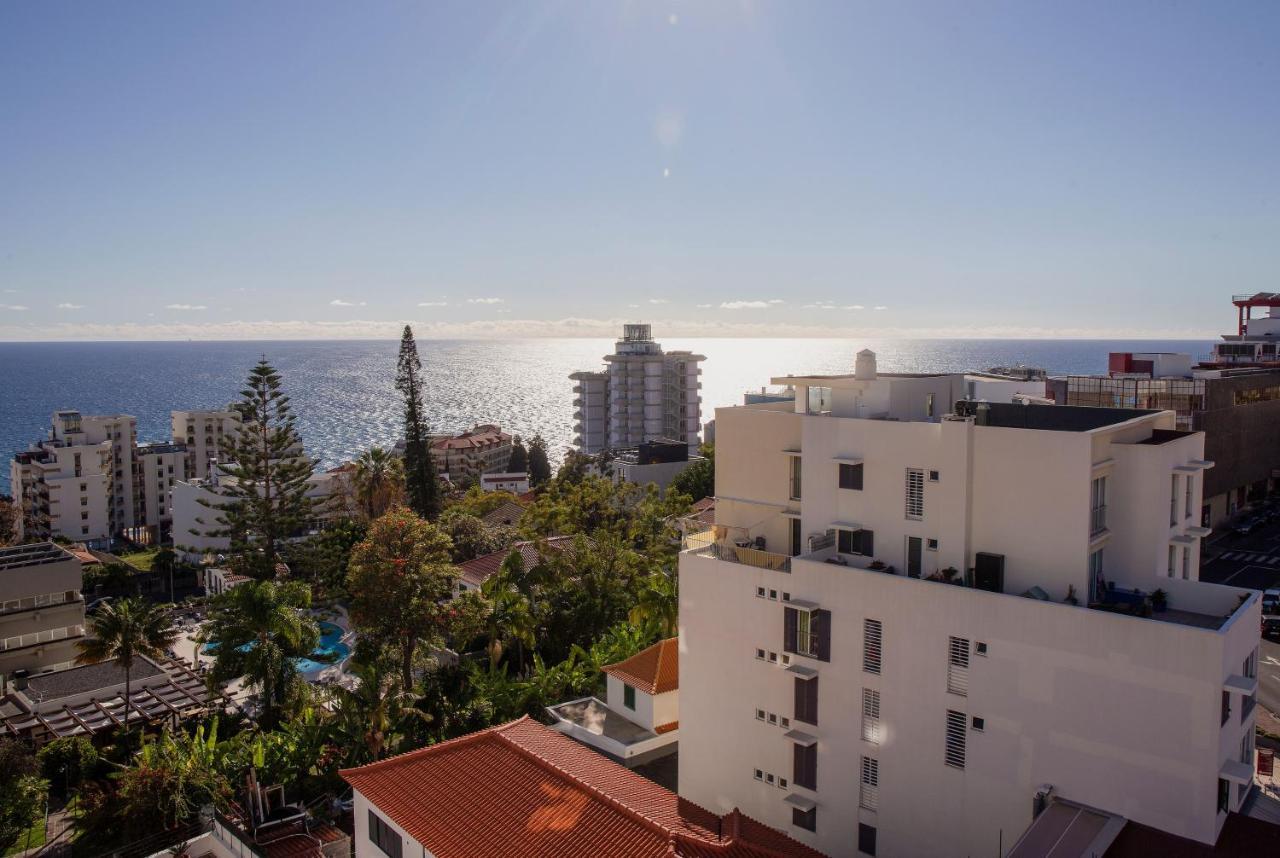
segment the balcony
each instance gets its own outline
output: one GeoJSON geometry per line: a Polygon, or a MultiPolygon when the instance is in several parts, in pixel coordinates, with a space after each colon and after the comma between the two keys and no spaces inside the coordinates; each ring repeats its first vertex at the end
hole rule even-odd
{"type": "Polygon", "coordinates": [[[792,557],[755,547],[763,543],[763,537],[752,538],[746,529],[723,526],[717,526],[713,529],[686,535],[683,540],[682,549],[687,552],[743,565],[790,573],[792,557]]]}
{"type": "Polygon", "coordinates": [[[0,640],[0,652],[6,652],[72,638],[82,637],[84,633],[83,626],[76,625],[66,627],[51,629],[29,634],[9,637],[0,640]]]}

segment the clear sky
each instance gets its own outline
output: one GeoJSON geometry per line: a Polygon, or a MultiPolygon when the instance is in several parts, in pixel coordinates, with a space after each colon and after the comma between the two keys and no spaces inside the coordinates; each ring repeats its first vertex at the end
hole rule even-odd
{"type": "Polygon", "coordinates": [[[1015,336],[1204,336],[1233,327],[1230,293],[1280,289],[1280,2],[756,2],[745,0],[432,2],[62,3],[0,3],[0,339],[392,336],[407,319],[424,335],[609,334],[622,319],[653,320],[657,334],[1015,336]]]}

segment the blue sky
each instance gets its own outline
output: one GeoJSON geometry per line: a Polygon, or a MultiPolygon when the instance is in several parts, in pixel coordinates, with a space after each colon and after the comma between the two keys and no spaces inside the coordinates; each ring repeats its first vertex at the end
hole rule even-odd
{"type": "Polygon", "coordinates": [[[0,339],[391,336],[407,320],[428,336],[604,334],[625,318],[651,320],[665,335],[1204,336],[1231,328],[1230,294],[1280,287],[1280,3],[1138,2],[881,3],[829,2],[314,2],[290,3],[5,3],[0,17],[0,339]]]}

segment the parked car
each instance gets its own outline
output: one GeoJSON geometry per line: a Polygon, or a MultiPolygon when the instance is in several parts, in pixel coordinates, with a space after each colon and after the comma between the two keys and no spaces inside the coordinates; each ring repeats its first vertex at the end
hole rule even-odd
{"type": "Polygon", "coordinates": [[[1280,615],[1269,615],[1263,617],[1261,633],[1263,637],[1280,640],[1280,615]]]}
{"type": "Polygon", "coordinates": [[[1232,531],[1239,536],[1246,536],[1262,524],[1261,520],[1254,515],[1236,524],[1232,531]]]}
{"type": "Polygon", "coordinates": [[[1261,605],[1262,614],[1280,614],[1280,589],[1267,589],[1263,595],[1261,605]]]}
{"type": "Polygon", "coordinates": [[[90,615],[95,613],[105,605],[110,603],[114,597],[108,596],[94,599],[86,605],[85,612],[90,615]]]}

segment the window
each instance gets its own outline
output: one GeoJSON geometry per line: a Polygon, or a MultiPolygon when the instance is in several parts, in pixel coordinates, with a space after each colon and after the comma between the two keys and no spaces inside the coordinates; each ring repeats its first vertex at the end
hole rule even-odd
{"type": "Polygon", "coordinates": [[[792,780],[794,784],[816,791],[817,744],[811,744],[807,746],[796,743],[794,747],[794,768],[792,780]]]}
{"type": "Polygon", "coordinates": [[[1095,535],[1106,529],[1107,492],[1108,477],[1102,476],[1092,480],[1091,489],[1090,535],[1095,535]]]}
{"type": "Polygon", "coordinates": [[[763,780],[763,771],[759,769],[754,769],[754,779],[759,780],[763,780]]]}
{"type": "Polygon", "coordinates": [[[988,651],[988,647],[987,643],[983,642],[977,642],[975,645],[975,650],[977,655],[986,657],[988,651]]]}
{"type": "Polygon", "coordinates": [[[948,710],[946,714],[945,753],[945,765],[964,770],[966,758],[966,736],[967,719],[964,713],[948,710]]]}
{"type": "Polygon", "coordinates": [[[1231,711],[1230,704],[1230,693],[1225,690],[1221,692],[1221,724],[1225,725],[1229,719],[1231,711]]]}
{"type": "Polygon", "coordinates": [[[823,610],[812,610],[788,607],[784,609],[784,651],[807,656],[824,661],[830,661],[830,612],[823,610]]]}
{"type": "Polygon", "coordinates": [[[859,852],[870,856],[876,856],[876,849],[877,829],[873,826],[861,823],[858,824],[858,848],[859,852]]]}
{"type": "Polygon", "coordinates": [[[1176,473],[1171,476],[1171,487],[1169,523],[1171,527],[1177,523],[1177,503],[1179,495],[1179,477],[1176,473]]]}
{"type": "Polygon", "coordinates": [[[368,811],[369,840],[390,858],[402,858],[403,841],[398,834],[390,825],[371,810],[368,811]]]}
{"type": "Polygon", "coordinates": [[[930,470],[928,473],[928,480],[931,482],[940,482],[940,472],[937,470],[930,470]]]}
{"type": "Polygon", "coordinates": [[[985,727],[985,720],[983,717],[973,716],[971,721],[973,730],[980,732],[984,731],[985,727]]]}
{"type": "Polygon", "coordinates": [[[874,533],[869,530],[848,530],[842,529],[837,531],[838,537],[838,552],[843,553],[856,554],[866,556],[872,556],[874,552],[874,533]]]}
{"type": "Polygon", "coordinates": [[[1188,518],[1191,517],[1193,508],[1193,490],[1194,476],[1188,475],[1185,481],[1185,500],[1184,517],[1188,518]]]}
{"type": "Polygon", "coordinates": [[[755,712],[755,716],[757,720],[764,721],[766,716],[765,710],[756,708],[755,712]]]}
{"type": "Polygon", "coordinates": [[[778,653],[770,651],[768,654],[768,661],[771,663],[776,663],[778,660],[778,653]]]}
{"type": "Polygon", "coordinates": [[[935,416],[935,394],[931,393],[926,394],[925,407],[925,416],[931,418],[935,416]]]}
{"type": "Polygon", "coordinates": [[[756,596],[760,598],[764,598],[766,593],[766,588],[762,587],[756,587],[756,596]]]}
{"type": "Polygon", "coordinates": [[[863,664],[863,671],[874,674],[880,674],[881,670],[882,650],[882,621],[871,619],[864,619],[863,664]]]}
{"type": "Polygon", "coordinates": [[[771,773],[766,773],[765,778],[765,782],[771,785],[775,783],[775,776],[771,773]]]}
{"type": "Polygon", "coordinates": [[[792,808],[792,823],[796,826],[812,832],[816,830],[816,806],[806,811],[796,808],[792,808]]]}
{"type": "Polygon", "coordinates": [[[1090,585],[1095,595],[1100,598],[1105,585],[1104,553],[1105,549],[1101,547],[1090,553],[1088,562],[1090,579],[1090,585]]]}
{"type": "Polygon", "coordinates": [[[880,701],[880,694],[878,690],[864,688],[862,694],[862,736],[863,740],[873,744],[879,744],[881,740],[880,701]]]}
{"type": "Polygon", "coordinates": [[[863,756],[861,760],[859,803],[861,807],[871,810],[876,810],[878,806],[878,760],[863,756]]]}
{"type": "Polygon", "coordinates": [[[755,657],[759,660],[765,660],[765,650],[761,648],[757,648],[755,651],[755,657]]]}
{"type": "Polygon", "coordinates": [[[798,677],[794,681],[794,716],[795,720],[816,726],[818,722],[818,677],[807,679],[798,677]]]}
{"type": "Polygon", "coordinates": [[[1256,677],[1258,651],[1256,648],[1244,661],[1242,667],[1242,675],[1248,678],[1252,678],[1256,677]]]}
{"type": "Polygon", "coordinates": [[[780,727],[786,729],[790,729],[790,718],[783,716],[779,718],[780,723],[780,727]]]}
{"type": "Polygon", "coordinates": [[[768,591],[768,598],[771,600],[777,600],[778,596],[778,592],[772,589],[768,591]]]}
{"type": "Polygon", "coordinates": [[[863,464],[857,464],[841,463],[839,466],[839,488],[851,490],[863,490],[863,464]]]}
{"type": "Polygon", "coordinates": [[[1218,779],[1218,787],[1217,810],[1221,814],[1229,811],[1230,793],[1229,783],[1223,779],[1218,779]]]}
{"type": "Polygon", "coordinates": [[[937,551],[939,547],[939,540],[930,538],[926,542],[926,550],[931,551],[937,551]]]}
{"type": "Polygon", "coordinates": [[[767,718],[767,723],[776,726],[777,722],[777,715],[774,713],[768,713],[767,718]]]}
{"type": "Polygon", "coordinates": [[[788,779],[780,777],[778,780],[778,787],[785,790],[788,786],[788,779]]]}
{"type": "Polygon", "coordinates": [[[912,468],[907,468],[905,478],[905,515],[907,519],[918,520],[923,518],[924,494],[924,475],[922,469],[912,468]]]}
{"type": "Polygon", "coordinates": [[[1176,568],[1177,558],[1177,548],[1173,545],[1168,545],[1168,552],[1167,573],[1170,578],[1174,576],[1176,568]]]}
{"type": "Polygon", "coordinates": [[[970,643],[968,639],[953,637],[949,637],[949,655],[947,679],[947,692],[967,697],[968,677],[968,672],[970,660],[970,643]]]}
{"type": "Polygon", "coordinates": [[[635,688],[628,684],[624,684],[623,688],[624,694],[624,706],[629,709],[634,710],[636,707],[636,695],[635,688]]]}
{"type": "Polygon", "coordinates": [[[1190,559],[1190,553],[1189,548],[1184,546],[1182,550],[1182,577],[1184,580],[1189,579],[1190,559]]]}
{"type": "Polygon", "coordinates": [[[800,456],[796,455],[792,455],[788,457],[790,460],[790,492],[789,496],[791,500],[800,500],[802,488],[802,460],[800,456]]]}

